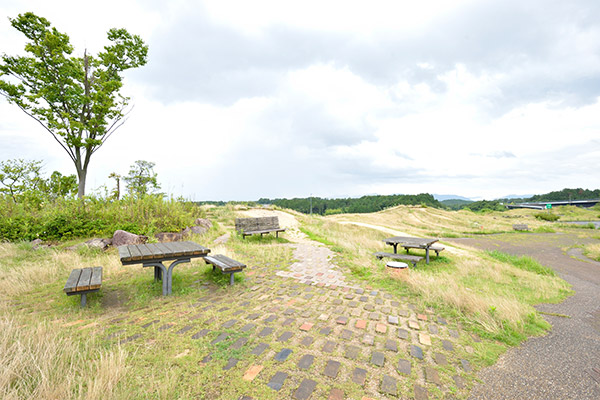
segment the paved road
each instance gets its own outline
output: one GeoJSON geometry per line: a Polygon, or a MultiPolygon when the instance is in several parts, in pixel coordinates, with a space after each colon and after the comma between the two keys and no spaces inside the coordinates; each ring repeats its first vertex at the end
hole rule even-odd
{"type": "Polygon", "coordinates": [[[600,263],[585,258],[579,249],[573,248],[566,253],[563,249],[582,243],[582,239],[566,234],[523,234],[522,240],[516,240],[514,235],[467,239],[455,239],[450,241],[483,249],[498,250],[517,255],[530,255],[543,264],[556,270],[561,277],[571,284],[576,294],[560,304],[543,304],[536,307],[541,311],[566,315],[570,317],[550,316],[545,317],[554,327],[547,336],[531,339],[503,355],[497,364],[481,371],[479,375],[482,383],[475,386],[470,395],[470,399],[600,399],[600,263]]]}

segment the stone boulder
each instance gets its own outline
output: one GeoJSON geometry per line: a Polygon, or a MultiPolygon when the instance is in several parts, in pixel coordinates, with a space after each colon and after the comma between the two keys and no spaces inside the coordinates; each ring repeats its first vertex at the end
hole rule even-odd
{"type": "Polygon", "coordinates": [[[207,229],[205,231],[211,228],[212,228],[212,224],[210,221],[210,220],[202,218],[197,218],[194,223],[195,223],[195,226],[203,227],[207,229]]]}
{"type": "Polygon", "coordinates": [[[184,236],[185,236],[183,232],[160,232],[156,234],[155,233],[155,238],[160,242],[172,242],[179,241],[183,240],[184,236]]]}
{"type": "Polygon", "coordinates": [[[106,250],[110,247],[112,243],[112,239],[108,238],[95,238],[85,242],[85,246],[86,245],[90,248],[97,248],[102,250],[106,250]]]}
{"type": "Polygon", "coordinates": [[[148,238],[142,235],[138,235],[128,232],[122,230],[118,230],[114,232],[112,240],[112,246],[116,247],[124,245],[137,244],[141,244],[146,243],[148,238]]]}

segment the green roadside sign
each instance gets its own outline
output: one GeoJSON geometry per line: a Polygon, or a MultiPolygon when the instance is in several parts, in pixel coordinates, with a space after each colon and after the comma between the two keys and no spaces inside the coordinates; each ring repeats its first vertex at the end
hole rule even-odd
{"type": "Polygon", "coordinates": [[[546,204],[545,208],[547,209],[551,209],[552,208],[552,204],[546,204]]]}

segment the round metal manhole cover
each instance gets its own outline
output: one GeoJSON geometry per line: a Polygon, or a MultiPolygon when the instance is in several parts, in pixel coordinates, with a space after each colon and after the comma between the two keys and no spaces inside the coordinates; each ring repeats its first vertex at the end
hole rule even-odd
{"type": "Polygon", "coordinates": [[[391,262],[387,262],[386,266],[389,268],[401,269],[408,268],[408,264],[400,262],[390,261],[391,262]]]}

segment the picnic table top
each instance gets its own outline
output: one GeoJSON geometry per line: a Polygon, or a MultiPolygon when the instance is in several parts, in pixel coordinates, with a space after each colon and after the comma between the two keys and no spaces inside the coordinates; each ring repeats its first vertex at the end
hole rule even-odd
{"type": "Polygon", "coordinates": [[[438,241],[438,239],[430,238],[404,237],[400,236],[397,236],[385,239],[384,238],[384,243],[392,245],[400,245],[404,247],[423,248],[427,248],[434,243],[438,241]]]}
{"type": "Polygon", "coordinates": [[[146,244],[126,245],[118,247],[119,256],[123,265],[150,262],[158,262],[188,258],[205,257],[211,250],[194,242],[188,241],[183,242],[156,243],[146,244]]]}

